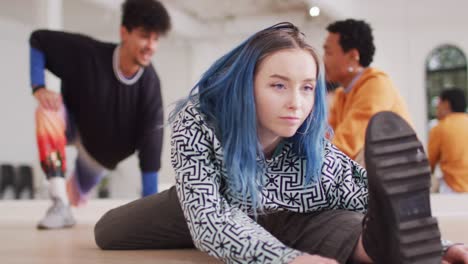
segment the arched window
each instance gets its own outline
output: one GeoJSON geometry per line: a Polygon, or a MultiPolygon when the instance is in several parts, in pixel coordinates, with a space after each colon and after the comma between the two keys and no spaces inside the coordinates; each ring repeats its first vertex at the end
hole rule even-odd
{"type": "Polygon", "coordinates": [[[468,96],[467,77],[467,66],[466,57],[462,50],[452,45],[442,45],[431,52],[426,61],[426,83],[428,112],[428,121],[432,120],[436,118],[436,108],[439,96],[442,90],[455,87],[465,90],[465,95],[468,96]]]}

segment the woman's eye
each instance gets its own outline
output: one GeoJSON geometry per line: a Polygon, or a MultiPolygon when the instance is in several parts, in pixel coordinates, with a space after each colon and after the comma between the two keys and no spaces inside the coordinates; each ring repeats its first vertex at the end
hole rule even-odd
{"type": "Polygon", "coordinates": [[[271,86],[277,89],[283,89],[286,87],[282,84],[274,84],[271,86]]]}
{"type": "Polygon", "coordinates": [[[309,91],[313,91],[314,90],[314,86],[306,86],[305,85],[304,90],[309,91]]]}

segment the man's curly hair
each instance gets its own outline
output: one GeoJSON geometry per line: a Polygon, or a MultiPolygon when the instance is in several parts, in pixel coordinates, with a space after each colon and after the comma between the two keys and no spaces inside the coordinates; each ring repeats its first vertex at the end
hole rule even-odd
{"type": "Polygon", "coordinates": [[[352,49],[357,49],[360,55],[359,62],[361,66],[366,67],[370,65],[373,60],[373,57],[375,53],[375,47],[373,41],[372,29],[369,24],[362,20],[346,19],[347,20],[337,21],[327,26],[327,32],[339,34],[339,43],[342,48],[344,52],[346,52],[352,49]]]}
{"type": "Polygon", "coordinates": [[[122,5],[122,25],[130,31],[135,28],[140,27],[148,31],[155,32],[164,35],[169,31],[171,27],[171,23],[169,15],[166,9],[159,1],[153,0],[126,0],[122,5]]]}

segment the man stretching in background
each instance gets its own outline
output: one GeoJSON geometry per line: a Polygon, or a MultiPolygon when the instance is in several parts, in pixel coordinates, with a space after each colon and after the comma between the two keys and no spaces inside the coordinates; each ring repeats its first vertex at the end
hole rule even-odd
{"type": "Polygon", "coordinates": [[[110,169],[114,169],[118,163],[137,151],[142,175],[143,196],[156,193],[162,143],[164,117],[159,78],[151,64],[151,59],[156,50],[160,37],[170,30],[170,17],[162,4],[154,0],[126,0],[122,6],[122,21],[120,31],[121,43],[117,44],[101,42],[86,36],[57,31],[39,30],[32,33],[30,38],[31,52],[31,80],[33,94],[39,103],[36,113],[37,137],[41,166],[49,182],[49,190],[53,203],[43,219],[38,224],[39,229],[49,229],[71,227],[75,222],[68,203],[76,206],[86,201],[86,196],[110,169]],[[78,153],[73,173],[65,184],[66,161],[65,156],[65,147],[68,143],[76,146],[78,153]],[[44,77],[45,68],[61,79],[61,95],[46,88],[44,77]]]}

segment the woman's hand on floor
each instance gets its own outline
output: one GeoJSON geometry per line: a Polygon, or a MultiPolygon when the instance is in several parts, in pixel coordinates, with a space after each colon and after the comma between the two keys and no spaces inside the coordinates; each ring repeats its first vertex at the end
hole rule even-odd
{"type": "Polygon", "coordinates": [[[337,264],[339,263],[335,260],[323,257],[316,255],[312,255],[306,254],[295,258],[290,264],[312,264],[310,263],[317,264],[337,264]]]}
{"type": "Polygon", "coordinates": [[[468,246],[466,245],[458,244],[450,247],[447,251],[443,258],[443,264],[468,264],[468,246]]]}

